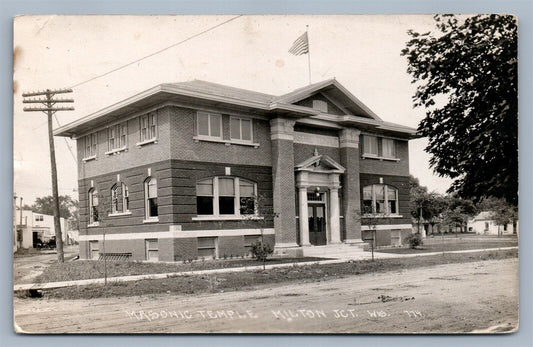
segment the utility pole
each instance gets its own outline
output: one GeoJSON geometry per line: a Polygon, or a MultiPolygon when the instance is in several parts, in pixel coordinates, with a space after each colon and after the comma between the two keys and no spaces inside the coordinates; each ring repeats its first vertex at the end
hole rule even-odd
{"type": "Polygon", "coordinates": [[[56,104],[67,103],[73,103],[74,99],[53,99],[56,94],[72,93],[72,89],[53,90],[47,89],[48,90],[29,93],[24,93],[21,95],[25,98],[30,97],[37,97],[44,96],[44,98],[34,98],[24,99],[22,103],[30,103],[41,104],[44,106],[32,107],[24,107],[24,111],[32,112],[44,112],[48,117],[48,131],[50,151],[53,199],[54,224],[56,241],[56,248],[59,263],[64,263],[64,258],[62,236],[60,221],[58,188],[57,181],[57,173],[55,155],[55,148],[54,143],[52,118],[55,112],[60,111],[71,111],[75,109],[73,107],[55,106],[56,104]]]}

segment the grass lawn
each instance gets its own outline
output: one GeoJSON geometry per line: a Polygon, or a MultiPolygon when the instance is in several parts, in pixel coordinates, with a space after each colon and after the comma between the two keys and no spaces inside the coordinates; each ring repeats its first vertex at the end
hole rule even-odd
{"type": "MultiPolygon", "coordinates": [[[[243,259],[209,260],[203,261],[164,263],[158,263],[123,261],[107,261],[107,277],[165,273],[216,269],[252,266],[260,266],[264,263],[253,259],[249,258],[243,259]]],[[[35,280],[36,283],[41,283],[104,278],[104,261],[76,260],[78,261],[66,262],[61,264],[55,263],[46,268],[35,280]]],[[[306,257],[304,258],[269,258],[265,263],[269,265],[276,264],[325,260],[325,258],[306,257]]]]}
{"type": "MultiPolygon", "coordinates": [[[[417,257],[388,259],[357,261],[334,264],[294,266],[287,268],[280,268],[263,271],[259,270],[235,273],[224,273],[208,275],[176,276],[163,279],[142,280],[131,282],[110,282],[107,286],[99,285],[93,285],[53,289],[44,291],[44,298],[73,299],[86,299],[102,297],[133,296],[152,294],[195,294],[209,292],[213,293],[217,292],[243,290],[257,285],[294,282],[312,282],[370,273],[430,266],[439,264],[460,263],[489,260],[512,258],[518,256],[518,250],[499,250],[475,253],[451,254],[429,256],[421,258],[417,257]]],[[[20,298],[27,297],[27,293],[19,291],[16,295],[20,298]]]]}
{"type": "Polygon", "coordinates": [[[460,237],[446,236],[443,238],[439,236],[435,236],[434,238],[427,238],[423,240],[424,244],[416,249],[404,248],[390,248],[376,249],[377,252],[401,254],[412,254],[436,252],[458,251],[462,250],[483,249],[507,247],[511,247],[518,246],[518,239],[514,237],[491,238],[485,237],[460,237]]]}

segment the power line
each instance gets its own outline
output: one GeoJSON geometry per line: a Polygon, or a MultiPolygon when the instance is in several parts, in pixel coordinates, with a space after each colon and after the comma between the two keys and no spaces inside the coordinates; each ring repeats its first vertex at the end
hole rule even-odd
{"type": "MultiPolygon", "coordinates": [[[[16,183],[13,185],[18,186],[19,186],[31,188],[35,188],[45,190],[51,190],[52,188],[48,186],[35,185],[31,184],[21,183],[16,183]]],[[[58,188],[58,190],[67,191],[77,191],[77,188],[58,188]]]]}
{"type": "Polygon", "coordinates": [[[234,17],[216,25],[201,32],[187,38],[181,41],[166,47],[162,49],[148,55],[126,64],[116,68],[107,72],[86,80],[76,84],[70,87],[71,89],[99,78],[105,76],[141,61],[161,53],[171,48],[175,47],[192,39],[202,35],[217,28],[234,20],[244,15],[238,15],[234,17]]]}
{"type": "MultiPolygon", "coordinates": [[[[215,29],[236,19],[244,15],[238,15],[234,17],[216,25],[196,34],[185,39],[181,41],[166,47],[148,55],[131,62],[118,67],[105,73],[96,76],[78,83],[69,88],[72,89],[79,86],[99,78],[105,76],[129,66],[163,52],[171,48],[175,47],[188,41],[204,34],[215,29]]],[[[32,129],[34,130],[46,124],[44,123],[32,129]]],[[[56,116],[56,121],[60,127],[59,122],[56,116]]],[[[74,156],[71,150],[71,154],[74,156]]]]}
{"type": "MultiPolygon", "coordinates": [[[[66,137],[64,137],[65,142],[73,159],[75,163],[76,165],[77,163],[77,159],[73,152],[71,147],[66,137]]],[[[54,114],[54,117],[59,128],[61,126],[57,118],[57,116],[58,115],[54,114]]]]}

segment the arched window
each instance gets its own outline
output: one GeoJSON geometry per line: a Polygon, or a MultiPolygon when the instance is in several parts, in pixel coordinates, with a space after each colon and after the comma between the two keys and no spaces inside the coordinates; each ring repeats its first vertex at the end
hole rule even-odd
{"type": "Polygon", "coordinates": [[[98,223],[98,193],[96,189],[95,188],[91,188],[88,193],[89,207],[89,224],[94,224],[98,223]]]}
{"type": "Polygon", "coordinates": [[[148,177],[144,182],[145,192],[145,215],[146,219],[157,219],[158,215],[157,191],[157,179],[152,177],[148,177]]]}
{"type": "Polygon", "coordinates": [[[378,184],[363,186],[363,202],[362,207],[363,213],[390,214],[398,214],[398,193],[397,189],[389,185],[378,184]]]}
{"type": "Polygon", "coordinates": [[[111,189],[111,214],[124,213],[129,212],[129,192],[128,188],[126,184],[122,182],[113,185],[111,189]]]}
{"type": "Polygon", "coordinates": [[[197,215],[225,216],[236,216],[257,215],[257,203],[256,194],[257,188],[255,183],[248,180],[237,177],[230,177],[224,176],[222,177],[215,177],[201,180],[197,182],[196,190],[197,192],[197,215]]]}

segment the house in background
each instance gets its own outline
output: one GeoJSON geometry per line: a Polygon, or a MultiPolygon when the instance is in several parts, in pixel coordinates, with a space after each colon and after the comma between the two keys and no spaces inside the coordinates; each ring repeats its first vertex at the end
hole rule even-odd
{"type": "Polygon", "coordinates": [[[80,213],[80,258],[97,260],[103,253],[103,227],[106,253],[137,260],[170,261],[200,257],[240,256],[249,252],[250,246],[261,234],[282,255],[300,255],[313,247],[346,244],[361,245],[372,238],[371,226],[361,224],[361,209],[377,221],[376,243],[381,246],[397,243],[411,231],[411,217],[409,211],[409,173],[408,140],[417,137],[415,129],[383,121],[336,80],[332,79],[310,85],[280,96],[275,96],[203,81],[161,84],[55,130],[55,136],[67,136],[77,140],[80,213]]]}
{"type": "MultiPolygon", "coordinates": [[[[54,216],[33,212],[30,210],[25,210],[15,209],[16,235],[17,249],[23,248],[25,249],[37,247],[37,244],[41,242],[46,242],[55,236],[54,216]]],[[[64,218],[60,218],[60,224],[63,232],[62,235],[63,241],[66,242],[67,236],[65,229],[66,224],[64,218]]]]}
{"type": "Polygon", "coordinates": [[[491,211],[483,211],[469,221],[468,226],[468,230],[475,233],[479,235],[508,235],[517,234],[518,226],[518,222],[514,227],[512,223],[505,225],[497,225],[493,219],[491,211]]]}

